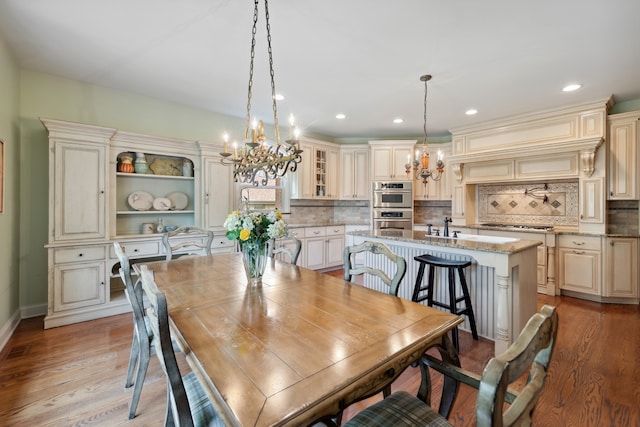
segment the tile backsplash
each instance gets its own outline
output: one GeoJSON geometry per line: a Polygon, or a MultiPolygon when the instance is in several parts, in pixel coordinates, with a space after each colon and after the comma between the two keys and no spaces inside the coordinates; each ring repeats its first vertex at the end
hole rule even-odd
{"type": "Polygon", "coordinates": [[[566,226],[577,226],[579,218],[579,185],[577,181],[570,182],[494,184],[478,186],[478,222],[483,223],[497,223],[566,226]]]}

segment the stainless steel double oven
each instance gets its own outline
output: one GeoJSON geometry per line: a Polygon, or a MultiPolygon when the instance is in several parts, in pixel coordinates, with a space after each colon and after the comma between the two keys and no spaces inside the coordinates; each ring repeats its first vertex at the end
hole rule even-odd
{"type": "Polygon", "coordinates": [[[373,225],[374,229],[399,230],[411,230],[413,226],[413,190],[411,181],[395,181],[391,182],[373,181],[373,225]]]}

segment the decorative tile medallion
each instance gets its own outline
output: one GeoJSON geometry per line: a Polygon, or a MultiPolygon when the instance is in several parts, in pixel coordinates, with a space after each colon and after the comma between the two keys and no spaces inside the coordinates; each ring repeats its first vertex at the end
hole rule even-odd
{"type": "Polygon", "coordinates": [[[542,183],[492,184],[478,186],[478,218],[480,223],[496,223],[542,225],[577,225],[579,212],[578,193],[579,184],[576,180],[572,182],[542,183]]]}

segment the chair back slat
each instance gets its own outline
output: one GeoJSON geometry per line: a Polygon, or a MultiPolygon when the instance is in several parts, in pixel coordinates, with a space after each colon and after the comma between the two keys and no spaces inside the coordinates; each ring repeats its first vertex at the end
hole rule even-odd
{"type": "Polygon", "coordinates": [[[167,420],[167,425],[184,426],[189,427],[194,425],[185,388],[175,355],[172,343],[169,325],[168,309],[165,294],[159,291],[154,279],[153,272],[149,270],[146,265],[142,265],[139,269],[136,265],[136,270],[139,271],[142,288],[150,303],[149,307],[146,311],[155,337],[156,353],[160,361],[168,382],[168,404],[171,408],[171,413],[166,417],[173,417],[171,421],[167,420]]]}
{"type": "Polygon", "coordinates": [[[400,283],[406,273],[406,262],[404,258],[392,252],[388,246],[380,242],[366,241],[359,245],[345,247],[343,255],[344,281],[352,281],[354,275],[366,274],[371,274],[380,278],[389,288],[388,294],[397,296],[400,283]],[[352,261],[352,255],[362,252],[369,252],[373,254],[379,254],[387,257],[390,261],[396,265],[396,271],[392,279],[390,278],[381,270],[370,267],[358,267],[354,268],[352,261]]]}
{"type": "Polygon", "coordinates": [[[211,255],[211,246],[214,236],[213,232],[196,227],[188,226],[182,226],[173,231],[164,233],[162,237],[162,241],[167,260],[173,259],[179,256],[190,255],[211,255]],[[186,254],[176,254],[176,252],[184,250],[187,249],[186,254]]]}
{"type": "Polygon", "coordinates": [[[298,259],[301,252],[302,241],[293,236],[288,236],[277,240],[272,238],[269,242],[268,256],[274,260],[276,255],[280,254],[284,254],[288,259],[290,263],[294,265],[297,264],[298,259]],[[278,242],[282,242],[284,241],[289,242],[293,242],[293,250],[283,245],[277,246],[278,242]]]}

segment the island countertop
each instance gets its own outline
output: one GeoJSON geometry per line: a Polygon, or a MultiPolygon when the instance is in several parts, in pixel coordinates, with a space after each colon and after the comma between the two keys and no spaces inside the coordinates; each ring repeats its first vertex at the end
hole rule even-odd
{"type": "Polygon", "coordinates": [[[496,238],[492,239],[491,236],[471,236],[462,234],[459,238],[436,236],[427,236],[424,231],[400,230],[365,230],[348,232],[347,234],[357,236],[391,240],[400,242],[438,246],[461,249],[500,253],[513,254],[541,245],[541,242],[533,240],[515,239],[502,239],[496,238]]]}

